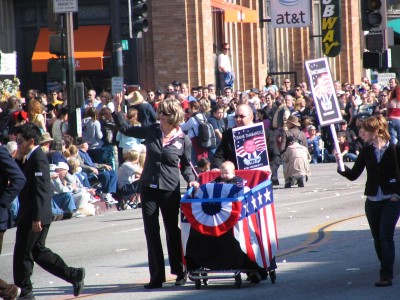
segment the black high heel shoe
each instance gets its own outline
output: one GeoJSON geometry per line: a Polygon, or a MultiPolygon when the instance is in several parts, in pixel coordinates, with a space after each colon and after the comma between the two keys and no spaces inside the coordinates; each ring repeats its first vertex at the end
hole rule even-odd
{"type": "Polygon", "coordinates": [[[154,282],[150,282],[144,285],[145,290],[146,289],[153,289],[162,288],[162,283],[154,282]]]}

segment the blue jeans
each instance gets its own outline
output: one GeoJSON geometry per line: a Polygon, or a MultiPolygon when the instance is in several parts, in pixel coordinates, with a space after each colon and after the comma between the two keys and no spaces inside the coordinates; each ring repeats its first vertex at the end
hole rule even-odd
{"type": "MultiPolygon", "coordinates": [[[[52,202],[54,202],[58,207],[60,209],[64,212],[72,212],[76,210],[76,205],[71,193],[70,192],[66,192],[64,193],[54,194],[52,197],[52,202]]],[[[53,204],[53,208],[55,207],[53,204]]],[[[54,210],[53,213],[54,215],[54,210]]],[[[61,213],[56,213],[59,214],[61,213]]]]}
{"type": "MultiPolygon", "coordinates": [[[[115,193],[117,189],[117,174],[115,171],[111,170],[109,171],[101,171],[97,176],[97,177],[101,184],[101,189],[102,193],[115,193]]],[[[89,175],[88,178],[90,182],[91,178],[95,176],[94,175],[89,175]]]]}
{"type": "Polygon", "coordinates": [[[355,162],[357,158],[357,155],[353,153],[347,153],[342,157],[345,159],[347,158],[348,159],[352,162],[355,162]]]}
{"type": "Polygon", "coordinates": [[[317,163],[319,158],[321,154],[321,149],[319,147],[318,139],[314,139],[312,140],[308,140],[307,142],[309,146],[312,145],[313,152],[312,159],[312,163],[317,163]]]}
{"type": "Polygon", "coordinates": [[[395,120],[391,120],[388,122],[390,137],[390,141],[395,144],[397,144],[400,140],[400,120],[399,120],[393,119],[395,120]]]}
{"type": "Polygon", "coordinates": [[[396,201],[396,202],[388,200],[378,201],[371,201],[367,199],[365,203],[365,209],[366,215],[374,241],[375,250],[381,263],[380,278],[393,279],[393,267],[395,259],[394,230],[395,231],[396,224],[399,218],[400,208],[400,201],[396,201]]]}
{"type": "Polygon", "coordinates": [[[75,173],[78,178],[84,187],[90,188],[91,186],[88,179],[88,175],[84,172],[78,172],[76,173],[75,173]]]}

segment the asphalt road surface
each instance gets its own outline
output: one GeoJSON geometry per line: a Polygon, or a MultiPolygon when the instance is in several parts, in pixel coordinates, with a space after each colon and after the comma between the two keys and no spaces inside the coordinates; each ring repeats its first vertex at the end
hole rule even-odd
{"type": "MultiPolygon", "coordinates": [[[[234,288],[234,279],[210,280],[208,286],[202,286],[200,290],[196,289],[194,283],[189,281],[185,286],[179,287],[174,286],[175,276],[169,275],[162,289],[145,290],[142,285],[148,282],[147,252],[140,209],[119,212],[113,211],[97,216],[53,222],[46,244],[55,252],[61,255],[69,265],[86,268],[85,288],[80,298],[89,299],[225,299],[396,299],[400,299],[400,252],[396,250],[397,258],[393,283],[393,287],[381,288],[374,287],[374,282],[379,279],[379,265],[374,250],[372,240],[364,213],[364,195],[365,174],[355,182],[348,181],[336,173],[336,164],[312,165],[312,174],[304,188],[283,189],[283,178],[279,178],[282,184],[274,189],[274,196],[279,242],[277,279],[274,285],[269,279],[258,284],[251,284],[245,280],[247,275],[242,274],[243,284],[241,289],[234,288]]],[[[71,285],[42,270],[39,266],[35,266],[32,278],[36,299],[74,299],[71,285]]],[[[6,232],[3,253],[0,257],[0,278],[12,282],[12,253],[15,235],[15,228],[6,232]]],[[[395,243],[399,250],[400,246],[399,228],[395,234],[395,243]]]]}

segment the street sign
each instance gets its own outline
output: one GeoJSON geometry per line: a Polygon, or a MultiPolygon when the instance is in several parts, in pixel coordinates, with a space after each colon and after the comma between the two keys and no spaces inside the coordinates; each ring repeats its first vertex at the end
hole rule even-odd
{"type": "Polygon", "coordinates": [[[389,85],[389,80],[392,78],[396,78],[396,73],[378,73],[376,74],[371,74],[371,82],[373,83],[377,83],[384,87],[389,85]]]}
{"type": "Polygon", "coordinates": [[[117,93],[124,92],[124,86],[123,77],[112,77],[112,83],[111,81],[112,87],[112,95],[115,95],[117,93]]]}
{"type": "Polygon", "coordinates": [[[78,12],[78,0],[53,0],[54,8],[54,13],[63,13],[78,12]]]}
{"type": "Polygon", "coordinates": [[[121,40],[122,50],[129,50],[129,47],[128,40],[121,40]]]}

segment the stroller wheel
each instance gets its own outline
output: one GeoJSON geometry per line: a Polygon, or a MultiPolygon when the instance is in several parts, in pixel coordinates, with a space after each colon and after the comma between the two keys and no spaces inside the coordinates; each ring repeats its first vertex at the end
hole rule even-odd
{"type": "MultiPolygon", "coordinates": [[[[203,283],[206,287],[208,284],[208,279],[203,279],[203,283]]],[[[201,276],[207,276],[207,273],[201,273],[201,276]]]]}
{"type": "Polygon", "coordinates": [[[235,287],[239,289],[242,287],[242,281],[241,276],[239,273],[236,277],[235,275],[235,287]]]}
{"type": "Polygon", "coordinates": [[[275,283],[276,281],[276,274],[275,270],[270,270],[272,271],[269,271],[270,278],[272,283],[275,283]]]}
{"type": "Polygon", "coordinates": [[[199,279],[195,280],[195,285],[196,289],[200,289],[201,287],[201,281],[202,280],[199,279]]]}

